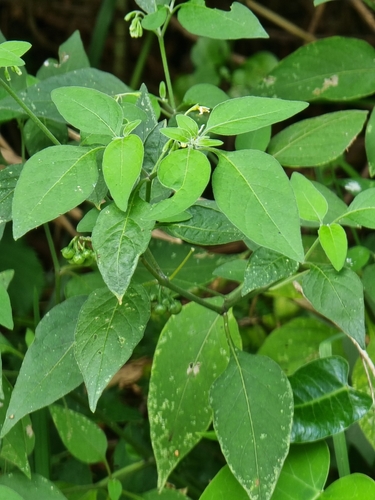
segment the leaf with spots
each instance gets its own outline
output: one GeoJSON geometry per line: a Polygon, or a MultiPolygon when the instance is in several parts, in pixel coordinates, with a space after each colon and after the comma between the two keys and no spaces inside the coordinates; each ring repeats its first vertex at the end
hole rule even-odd
{"type": "Polygon", "coordinates": [[[114,374],[122,367],[132,354],[135,347],[141,340],[150,315],[150,301],[145,289],[139,285],[129,286],[121,304],[107,288],[100,288],[91,293],[80,312],[75,335],[75,356],[79,367],[82,373],[88,394],[90,408],[94,412],[99,398],[114,374]]]}
{"type": "Polygon", "coordinates": [[[267,357],[235,351],[225,371],[213,384],[210,395],[210,400],[213,411],[213,422],[223,453],[232,472],[252,500],[266,500],[270,498],[275,486],[284,461],[288,453],[293,415],[293,397],[291,388],[286,376],[278,365],[267,357]]]}
{"type": "MultiPolygon", "coordinates": [[[[206,431],[211,421],[212,415],[208,400],[209,390],[213,382],[224,370],[229,360],[229,349],[226,339],[223,320],[220,315],[197,304],[188,303],[179,315],[171,316],[161,333],[155,354],[152,368],[148,406],[150,420],[151,436],[158,472],[158,489],[162,488],[171,472],[181,460],[201,439],[200,432],[206,431]]],[[[230,315],[230,327],[238,340],[238,330],[234,318],[230,315]]]]}

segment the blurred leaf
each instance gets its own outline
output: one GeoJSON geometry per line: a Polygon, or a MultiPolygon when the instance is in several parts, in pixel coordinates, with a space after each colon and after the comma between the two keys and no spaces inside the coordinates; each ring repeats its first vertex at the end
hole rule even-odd
{"type": "Polygon", "coordinates": [[[347,219],[355,223],[359,226],[363,226],[368,228],[375,229],[375,188],[370,188],[363,191],[357,195],[347,209],[346,215],[345,213],[342,218],[344,223],[347,219]]]}
{"type": "Polygon", "coordinates": [[[360,500],[369,499],[375,496],[375,482],[369,477],[359,473],[355,473],[341,478],[337,480],[333,483],[319,496],[317,500],[360,500]]]}
{"type": "Polygon", "coordinates": [[[189,89],[185,94],[183,98],[183,103],[190,105],[198,104],[212,108],[220,103],[225,101],[229,99],[229,96],[222,90],[216,86],[208,83],[199,83],[201,84],[196,84],[189,88],[189,89]]]}
{"type": "MultiPolygon", "coordinates": [[[[40,475],[36,474],[32,475],[31,479],[26,478],[23,474],[16,472],[11,473],[0,476],[0,485],[6,486],[18,493],[23,500],[66,500],[66,498],[52,482],[40,475]]],[[[18,500],[16,496],[13,500],[18,500]]],[[[7,500],[11,500],[7,496],[7,500]]]]}
{"type": "Polygon", "coordinates": [[[249,496],[232,473],[227,464],[222,468],[210,482],[198,500],[227,500],[230,498],[238,500],[248,500],[249,496]]]}
{"type": "Polygon", "coordinates": [[[236,281],[240,283],[244,282],[244,275],[247,264],[246,260],[240,259],[236,259],[229,261],[222,264],[214,270],[213,275],[221,277],[228,280],[236,281]]]}
{"type": "Polygon", "coordinates": [[[31,48],[31,43],[24,41],[6,41],[0,44],[0,67],[18,66],[22,66],[26,63],[20,57],[31,48]]]}
{"type": "Polygon", "coordinates": [[[0,325],[12,330],[14,326],[13,320],[12,311],[9,295],[5,287],[0,283],[0,325]]]}
{"type": "Polygon", "coordinates": [[[11,220],[12,216],[12,205],[14,190],[18,181],[23,166],[21,163],[16,165],[11,165],[1,170],[0,171],[0,222],[7,222],[11,220]]]}
{"type": "Polygon", "coordinates": [[[375,172],[375,108],[373,108],[366,126],[365,142],[365,146],[367,158],[369,164],[369,168],[370,176],[374,178],[375,172]]]}

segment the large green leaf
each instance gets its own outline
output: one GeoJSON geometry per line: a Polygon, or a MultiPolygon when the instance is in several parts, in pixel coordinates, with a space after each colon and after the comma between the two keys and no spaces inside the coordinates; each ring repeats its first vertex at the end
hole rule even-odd
{"type": "Polygon", "coordinates": [[[268,38],[268,36],[253,13],[245,6],[237,2],[232,3],[230,11],[207,8],[204,0],[191,0],[181,5],[178,14],[178,19],[182,26],[188,31],[196,35],[210,38],[227,40],[231,39],[252,38],[268,38]]]}
{"type": "Polygon", "coordinates": [[[24,166],[14,192],[13,205],[13,235],[16,240],[28,231],[74,208],[85,200],[92,193],[98,178],[98,171],[96,159],[96,150],[75,146],[53,146],[41,151],[29,159],[24,166]]]}
{"type": "Polygon", "coordinates": [[[22,66],[26,63],[20,57],[31,48],[31,43],[24,41],[6,41],[0,44],[0,67],[17,66],[22,66]]]}
{"type": "Polygon", "coordinates": [[[312,265],[310,271],[302,278],[302,286],[304,295],[318,312],[332,321],[345,333],[357,341],[361,348],[365,349],[365,334],[364,311],[363,286],[361,281],[357,274],[348,268],[344,268],[339,272],[335,271],[330,265],[312,265]]]}
{"type": "MultiPolygon", "coordinates": [[[[158,489],[163,487],[169,475],[183,457],[197,444],[201,437],[198,433],[207,430],[212,418],[208,400],[209,391],[213,382],[225,369],[229,360],[229,349],[225,335],[223,318],[214,312],[194,303],[184,306],[180,314],[171,316],[160,335],[153,362],[148,403],[152,442],[158,470],[158,489]],[[184,348],[180,349],[183,341],[184,348]]],[[[230,316],[230,326],[238,334],[236,321],[230,316]]]]}
{"type": "Polygon", "coordinates": [[[287,119],[306,108],[309,104],[297,101],[288,101],[272,98],[273,99],[250,96],[227,100],[219,104],[212,110],[207,123],[205,133],[213,133],[221,135],[235,135],[259,129],[264,127],[287,119]]]}
{"type": "Polygon", "coordinates": [[[356,473],[340,478],[333,483],[319,496],[317,500],[360,500],[375,498],[375,481],[369,477],[363,474],[356,473]]]}
{"type": "MultiPolygon", "coordinates": [[[[319,358],[319,348],[320,344],[338,333],[337,329],[328,325],[322,321],[312,317],[297,317],[272,331],[267,337],[257,353],[270,357],[278,363],[287,375],[291,375],[299,368],[314,359],[319,358]]],[[[343,354],[342,349],[335,343],[333,346],[335,354],[343,354]]]]}
{"type": "Polygon", "coordinates": [[[103,431],[91,420],[82,414],[62,406],[53,405],[49,407],[52,418],[62,442],[71,454],[79,460],[85,463],[93,463],[106,461],[107,439],[103,431]]]}
{"type": "Polygon", "coordinates": [[[271,500],[290,500],[294,498],[304,500],[315,500],[322,491],[328,476],[330,461],[329,450],[324,440],[316,443],[294,446],[291,447],[287,458],[285,462],[271,500]]]}
{"type": "Polygon", "coordinates": [[[357,224],[368,228],[375,229],[375,188],[370,188],[363,191],[357,195],[347,209],[347,211],[342,218],[342,222],[344,223],[349,220],[357,224]]]}
{"type": "Polygon", "coordinates": [[[12,216],[12,205],[14,190],[17,184],[23,165],[19,164],[17,165],[11,165],[4,169],[0,170],[0,222],[7,222],[11,220],[12,216]]]}
{"type": "Polygon", "coordinates": [[[276,135],[272,138],[268,148],[268,153],[272,155],[283,165],[293,167],[300,167],[319,166],[330,162],[335,159],[347,149],[362,129],[367,115],[367,111],[350,110],[329,113],[316,117],[303,120],[288,127],[276,135]]]}
{"type": "Polygon", "coordinates": [[[254,150],[242,150],[229,153],[220,153],[219,162],[214,172],[212,184],[216,202],[221,210],[236,227],[246,236],[257,244],[278,252],[290,258],[301,262],[304,258],[297,207],[294,195],[287,176],[281,166],[275,159],[263,152],[254,150]]]}
{"type": "Polygon", "coordinates": [[[107,288],[101,288],[92,292],[80,311],[75,334],[75,356],[86,386],[91,410],[94,412],[99,398],[105,388],[113,376],[125,363],[130,357],[135,347],[141,339],[150,316],[150,302],[147,294],[142,286],[136,285],[128,288],[121,304],[107,288]]]}
{"type": "Polygon", "coordinates": [[[175,150],[160,162],[158,170],[158,178],[163,186],[174,190],[175,194],[172,197],[150,206],[148,219],[157,220],[170,217],[184,211],[192,205],[201,195],[209,182],[211,170],[210,164],[206,156],[200,151],[190,148],[175,150]]]}
{"type": "MultiPolygon", "coordinates": [[[[2,475],[0,478],[0,485],[8,487],[18,493],[22,500],[66,500],[66,498],[55,485],[55,484],[44,477],[37,474],[32,475],[31,479],[26,478],[23,474],[16,472],[2,475]]],[[[11,500],[7,496],[6,500],[11,500]]],[[[18,500],[16,496],[14,500],[18,500]]]]}
{"type": "Polygon", "coordinates": [[[348,375],[349,367],[347,361],[343,358],[336,355],[315,360],[296,371],[289,379],[293,390],[294,402],[294,417],[291,441],[296,442],[307,442],[319,440],[337,433],[341,432],[365,415],[372,406],[372,401],[371,397],[348,386],[348,375]]]}
{"type": "Polygon", "coordinates": [[[210,482],[202,494],[199,500],[228,500],[229,498],[234,500],[248,500],[249,496],[237,480],[227,465],[222,468],[210,482]]]}
{"type": "Polygon", "coordinates": [[[279,280],[289,276],[296,272],[299,266],[298,262],[266,248],[258,248],[250,257],[245,271],[244,280],[244,286],[242,292],[242,296],[257,288],[267,287],[279,280]]]}
{"type": "Polygon", "coordinates": [[[95,89],[75,86],[61,87],[53,90],[51,94],[51,98],[60,113],[66,121],[80,130],[85,132],[97,134],[110,134],[113,136],[119,135],[123,120],[123,114],[121,106],[111,97],[106,94],[95,89]]]}
{"type": "Polygon", "coordinates": [[[56,306],[46,314],[37,327],[35,333],[35,339],[29,348],[25,357],[11,397],[5,420],[1,432],[1,437],[5,436],[9,431],[22,417],[31,412],[49,405],[75,388],[82,382],[82,377],[73,354],[74,335],[79,311],[87,297],[74,297],[56,306]]]}
{"type": "Polygon", "coordinates": [[[12,489],[6,486],[2,485],[0,485],[0,500],[26,500],[25,497],[22,497],[16,492],[12,489]]]}
{"type": "Polygon", "coordinates": [[[335,101],[355,100],[375,92],[375,49],[365,41],[356,38],[330,37],[306,45],[297,50],[280,62],[268,75],[256,91],[260,95],[290,99],[305,100],[309,101],[325,99],[335,101]]]}
{"type": "Polygon", "coordinates": [[[185,221],[170,224],[165,227],[166,232],[187,242],[198,245],[216,245],[223,244],[235,241],[242,240],[244,236],[236,227],[231,224],[227,218],[217,207],[215,202],[207,200],[208,201],[199,201],[188,209],[188,213],[191,214],[191,218],[185,221]]]}
{"type": "Polygon", "coordinates": [[[296,199],[299,212],[300,218],[304,220],[322,222],[328,210],[328,203],[326,199],[308,178],[298,172],[293,172],[291,179],[291,183],[296,199]]]}
{"type": "Polygon", "coordinates": [[[277,479],[288,451],[293,412],[292,392],[286,376],[275,362],[266,357],[236,351],[224,373],[214,383],[211,390],[211,403],[213,410],[214,425],[223,453],[232,472],[252,499],[269,499],[274,489],[277,479]]]}
{"type": "Polygon", "coordinates": [[[326,254],[336,271],[340,271],[344,265],[347,254],[348,244],[345,231],[340,224],[332,223],[334,224],[321,225],[318,232],[319,236],[319,241],[326,254]]]}
{"type": "Polygon", "coordinates": [[[129,284],[138,262],[139,256],[145,252],[150,240],[154,221],[144,220],[143,215],[148,212],[146,203],[134,195],[129,203],[129,208],[126,214],[112,204],[103,209],[98,218],[92,234],[92,244],[97,256],[98,267],[108,288],[121,300],[129,284]]]}

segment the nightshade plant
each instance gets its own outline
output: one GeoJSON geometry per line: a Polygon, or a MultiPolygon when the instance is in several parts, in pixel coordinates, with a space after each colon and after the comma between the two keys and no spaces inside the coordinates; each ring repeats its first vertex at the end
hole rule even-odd
{"type": "Polygon", "coordinates": [[[365,145],[370,175],[375,175],[375,115],[367,111],[363,98],[375,93],[375,50],[364,41],[335,36],[307,44],[269,69],[239,97],[233,87],[227,93],[208,82],[191,86],[176,103],[164,46],[164,34],[173,15],[187,31],[199,37],[222,41],[269,36],[249,8],[235,1],[228,12],[206,7],[203,0],[193,0],[177,5],[163,1],[135,0],[141,10],[127,14],[131,36],[140,37],[145,29],[157,35],[165,76],[158,96],[151,95],[145,86],[133,90],[112,75],[90,67],[77,32],[60,48],[60,62],[47,61],[34,78],[26,73],[22,56],[31,46],[25,41],[1,41],[0,121],[17,120],[22,134],[23,162],[0,170],[0,222],[1,226],[0,323],[10,331],[14,326],[8,288],[23,272],[8,266],[9,254],[19,249],[4,229],[10,221],[14,241],[43,224],[54,264],[54,293],[40,321],[34,304],[35,334],[28,328],[26,356],[10,335],[1,337],[1,353],[23,360],[14,386],[2,376],[2,445],[0,454],[6,473],[0,477],[0,499],[19,499],[176,498],[278,500],[289,498],[314,499],[375,498],[375,482],[364,474],[350,474],[343,431],[360,419],[364,435],[375,446],[372,407],[373,348],[365,340],[374,336],[375,290],[374,240],[368,229],[375,229],[375,181],[363,179],[345,159],[346,152],[366,125],[365,145]],[[116,424],[132,418],[106,415],[100,403],[112,378],[141,346],[145,332],[152,336],[157,328],[156,312],[167,318],[158,338],[152,364],[148,396],[148,411],[153,457],[146,443],[116,424]],[[245,350],[233,309],[265,298],[290,304],[295,317],[274,330],[253,354],[245,350]],[[106,475],[95,483],[79,484],[55,472],[56,484],[51,483],[50,464],[42,465],[48,421],[46,407],[66,450],[83,464],[104,463],[106,475]],[[179,463],[204,439],[215,440],[226,463],[205,488],[190,484],[187,493],[167,487],[169,478],[182,487],[190,482],[179,475],[179,463]],[[48,223],[82,204],[86,211],[77,228],[79,234],[56,255],[48,223]],[[89,409],[127,444],[139,461],[124,459],[115,471],[107,452],[107,437],[84,408],[82,386],[86,390],[89,409]],[[146,491],[138,486],[132,492],[127,477],[157,464],[157,482],[146,491]],[[210,253],[203,248],[242,240],[247,248],[234,259],[210,253]],[[353,374],[354,388],[348,384],[349,365],[340,346],[345,335],[360,355],[353,374]],[[331,459],[325,439],[332,436],[340,478],[325,487],[331,459]],[[215,275],[238,284],[229,294],[207,287],[215,275]],[[185,242],[179,246],[152,239],[155,227],[185,242]],[[330,104],[329,112],[313,117],[307,112],[315,102],[330,104]],[[271,126],[293,117],[293,123],[272,136],[271,126]],[[340,182],[334,174],[338,166],[350,176],[340,182]],[[353,198],[347,205],[340,196],[345,189],[353,198]],[[336,103],[349,103],[348,109],[335,110],[336,103]],[[34,448],[34,430],[37,438],[31,467],[28,458],[34,448]],[[213,199],[203,196],[210,183],[213,199]]]}

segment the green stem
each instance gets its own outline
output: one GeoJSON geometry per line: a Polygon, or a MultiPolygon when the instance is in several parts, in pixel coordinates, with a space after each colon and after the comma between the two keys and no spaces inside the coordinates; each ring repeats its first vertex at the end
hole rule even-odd
{"type": "Polygon", "coordinates": [[[51,141],[54,145],[59,145],[61,144],[58,140],[41,121],[18,96],[4,80],[0,79],[0,84],[9,94],[25,112],[29,117],[44,133],[51,141]]]}
{"type": "Polygon", "coordinates": [[[55,278],[55,298],[56,304],[59,304],[61,300],[60,290],[61,286],[61,282],[60,265],[59,261],[57,257],[56,251],[50,230],[48,224],[44,224],[44,227],[48,244],[52,259],[54,268],[55,278]]]}
{"type": "Polygon", "coordinates": [[[152,44],[154,34],[152,31],[148,31],[143,44],[142,49],[138,57],[137,61],[129,86],[133,89],[138,88],[140,83],[142,73],[144,69],[146,61],[150,51],[152,44]]]}
{"type": "Polygon", "coordinates": [[[169,70],[166,54],[163,36],[158,34],[158,39],[162,62],[167,85],[169,101],[173,110],[175,111],[176,110],[176,106],[173,91],[169,70]]]}

